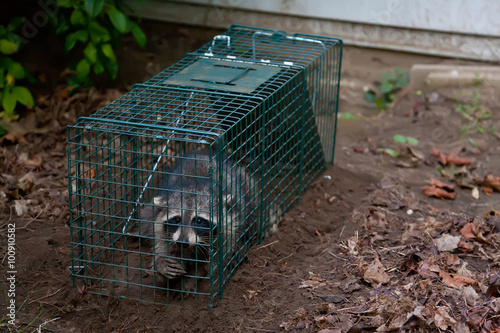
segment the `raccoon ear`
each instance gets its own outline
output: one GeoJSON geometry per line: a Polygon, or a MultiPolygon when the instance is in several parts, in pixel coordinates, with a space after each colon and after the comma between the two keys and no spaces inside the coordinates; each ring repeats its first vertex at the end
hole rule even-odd
{"type": "Polygon", "coordinates": [[[163,198],[160,196],[156,197],[154,197],[153,201],[154,205],[159,206],[164,206],[165,204],[163,198]]]}

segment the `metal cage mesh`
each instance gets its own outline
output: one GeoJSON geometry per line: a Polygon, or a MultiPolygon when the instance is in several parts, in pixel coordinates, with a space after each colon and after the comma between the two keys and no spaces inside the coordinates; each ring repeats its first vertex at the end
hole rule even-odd
{"type": "Polygon", "coordinates": [[[253,245],[259,242],[277,223],[281,214],[298,202],[303,191],[326,166],[333,163],[342,47],[342,41],[336,38],[301,34],[289,35],[283,32],[243,26],[232,26],[227,32],[144,83],[135,85],[133,90],[89,117],[80,118],[68,131],[68,153],[70,189],[72,274],[74,284],[84,284],[87,291],[101,295],[113,295],[166,304],[181,302],[190,296],[207,299],[209,306],[220,297],[230,277],[253,245]],[[180,267],[186,271],[175,278],[166,278],[167,267],[180,267]]]}

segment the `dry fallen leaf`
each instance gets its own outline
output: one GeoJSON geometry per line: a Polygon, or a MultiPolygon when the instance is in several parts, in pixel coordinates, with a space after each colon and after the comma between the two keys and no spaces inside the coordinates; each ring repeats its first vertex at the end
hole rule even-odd
{"type": "Polygon", "coordinates": [[[474,187],[471,191],[471,195],[474,199],[478,200],[479,198],[479,189],[476,187],[474,187]]]}
{"type": "Polygon", "coordinates": [[[369,148],[365,147],[355,146],[354,148],[353,146],[353,151],[357,153],[369,153],[369,148]]]}
{"type": "Polygon", "coordinates": [[[483,180],[477,179],[476,178],[476,182],[480,185],[491,188],[499,192],[500,192],[500,177],[498,177],[491,175],[486,175],[483,180]]]}
{"type": "Polygon", "coordinates": [[[467,223],[465,226],[460,229],[460,232],[464,238],[469,239],[475,239],[477,234],[476,229],[474,223],[470,222],[472,223],[467,223]]]}
{"type": "Polygon", "coordinates": [[[425,161],[426,159],[425,154],[417,149],[410,146],[407,146],[407,148],[411,155],[418,159],[418,160],[425,161]]]}
{"type": "Polygon", "coordinates": [[[27,202],[26,200],[15,200],[15,209],[17,216],[21,216],[25,215],[28,211],[27,202]]]}
{"type": "Polygon", "coordinates": [[[456,154],[454,153],[445,154],[441,152],[441,151],[437,149],[433,149],[432,153],[434,157],[438,159],[439,163],[443,165],[447,165],[449,163],[453,164],[457,166],[471,165],[473,163],[472,162],[469,158],[465,157],[460,157],[456,154]]]}
{"type": "Polygon", "coordinates": [[[447,330],[449,326],[452,330],[454,330],[456,324],[457,324],[456,320],[452,318],[449,314],[450,309],[446,306],[438,306],[435,313],[434,317],[435,325],[442,330],[447,330]]]}
{"type": "Polygon", "coordinates": [[[429,181],[430,186],[425,186],[421,188],[424,194],[429,197],[433,196],[439,198],[449,199],[454,200],[456,196],[455,190],[456,186],[453,184],[446,184],[438,180],[431,178],[430,183],[429,181]]]}
{"type": "Polygon", "coordinates": [[[467,300],[468,304],[475,305],[476,305],[480,297],[473,287],[469,285],[460,289],[460,294],[467,300]]]}
{"type": "Polygon", "coordinates": [[[432,151],[433,156],[437,157],[439,162],[443,165],[445,165],[447,164],[446,157],[444,154],[437,149],[433,149],[433,153],[432,151]]]}
{"type": "Polygon", "coordinates": [[[339,328],[335,328],[333,329],[323,329],[317,332],[318,333],[341,333],[341,329],[339,328]]]}
{"type": "Polygon", "coordinates": [[[458,245],[458,246],[462,251],[467,252],[473,252],[474,246],[473,244],[464,241],[460,241],[458,245]]]}
{"type": "Polygon", "coordinates": [[[440,269],[439,276],[442,280],[442,281],[446,286],[458,289],[462,287],[464,287],[468,285],[476,285],[479,283],[477,280],[464,276],[456,274],[450,274],[441,270],[440,269]]]}
{"type": "Polygon", "coordinates": [[[433,241],[436,246],[440,252],[451,252],[455,250],[457,248],[461,238],[460,236],[452,236],[449,234],[443,234],[440,238],[436,239],[433,241]]]}
{"type": "Polygon", "coordinates": [[[36,168],[40,168],[41,167],[43,162],[42,161],[42,157],[41,159],[40,155],[34,154],[31,160],[29,159],[25,160],[24,163],[24,164],[28,166],[32,166],[36,168]]]}
{"type": "Polygon", "coordinates": [[[9,132],[9,133],[5,135],[0,139],[0,143],[2,143],[6,141],[8,141],[13,144],[17,143],[18,142],[25,145],[28,145],[28,143],[24,136],[22,134],[15,132],[9,132]]]}
{"type": "Polygon", "coordinates": [[[500,216],[500,211],[492,209],[492,210],[489,211],[484,213],[483,215],[484,217],[493,216],[500,216]]]}
{"type": "Polygon", "coordinates": [[[434,187],[430,186],[426,186],[421,188],[423,191],[424,195],[431,197],[433,196],[439,198],[454,200],[456,197],[456,192],[449,192],[441,188],[434,187]]]}
{"type": "Polygon", "coordinates": [[[364,262],[360,262],[358,266],[362,274],[365,281],[373,285],[377,285],[384,284],[390,281],[390,276],[384,271],[387,270],[383,266],[378,258],[375,258],[374,262],[370,264],[364,262]]]}
{"type": "Polygon", "coordinates": [[[451,153],[446,157],[447,162],[450,163],[454,164],[457,166],[461,166],[468,165],[472,164],[472,162],[469,158],[465,157],[459,157],[457,154],[451,153]]]}
{"type": "Polygon", "coordinates": [[[493,191],[493,189],[491,187],[483,186],[482,185],[481,190],[489,197],[491,197],[491,195],[493,191]]]}
{"type": "Polygon", "coordinates": [[[435,187],[442,188],[449,191],[454,191],[456,187],[454,184],[446,184],[436,179],[432,178],[431,178],[429,183],[430,185],[435,187]]]}

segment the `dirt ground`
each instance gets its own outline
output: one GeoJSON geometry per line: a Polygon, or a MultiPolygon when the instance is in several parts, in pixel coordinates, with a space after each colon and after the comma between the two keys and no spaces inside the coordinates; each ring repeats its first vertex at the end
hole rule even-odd
{"type": "MultiPolygon", "coordinates": [[[[224,293],[224,298],[211,310],[202,304],[185,307],[146,304],[136,301],[97,296],[73,289],[69,272],[70,252],[66,142],[66,126],[75,122],[77,116],[91,112],[120,96],[120,90],[82,91],[69,97],[63,88],[38,96],[38,109],[25,114],[20,123],[10,128],[11,135],[0,139],[0,271],[2,276],[0,322],[0,332],[163,332],[383,332],[394,331],[417,332],[500,332],[500,177],[500,150],[498,130],[487,130],[500,121],[498,90],[484,83],[474,87],[448,88],[435,91],[405,91],[398,95],[398,104],[383,114],[362,99],[363,88],[380,79],[382,72],[400,67],[408,71],[414,63],[456,63],[460,61],[346,46],[343,59],[340,113],[353,113],[358,119],[339,119],[334,165],[315,181],[304,196],[300,205],[286,212],[277,233],[252,250],[246,261],[237,271],[224,293]],[[15,327],[7,325],[6,312],[7,244],[8,224],[16,223],[16,297],[18,310],[15,327]],[[429,185],[432,178],[450,185],[439,190],[440,184],[429,190],[442,196],[457,196],[452,200],[426,196],[421,188],[429,185]],[[393,140],[395,133],[419,139],[418,145],[410,148],[393,140]],[[458,104],[477,109],[468,119],[458,112],[458,104]],[[399,157],[392,157],[380,151],[390,147],[399,153],[399,157]],[[474,120],[474,128],[464,132],[464,127],[474,120]],[[480,112],[491,115],[478,121],[480,112]]],[[[121,88],[143,81],[209,40],[217,31],[149,24],[147,28],[153,37],[146,53],[126,42],[121,53],[121,88]]]]}

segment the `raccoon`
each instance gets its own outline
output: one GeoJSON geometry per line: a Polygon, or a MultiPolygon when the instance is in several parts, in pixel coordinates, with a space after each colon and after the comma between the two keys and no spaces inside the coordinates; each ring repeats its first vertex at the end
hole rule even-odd
{"type": "Polygon", "coordinates": [[[230,262],[240,262],[245,251],[239,250],[244,244],[250,246],[257,241],[260,189],[256,181],[250,176],[245,168],[237,166],[226,158],[221,166],[217,161],[210,161],[208,152],[191,152],[179,157],[167,174],[160,191],[154,198],[151,204],[141,208],[141,234],[154,240],[153,251],[155,255],[153,264],[163,283],[167,280],[184,281],[182,289],[193,292],[197,289],[197,277],[208,275],[209,249],[210,241],[215,247],[220,232],[226,254],[225,266],[230,262]],[[215,173],[212,182],[210,178],[210,170],[215,173]],[[223,182],[217,181],[222,174],[223,182]]]}

